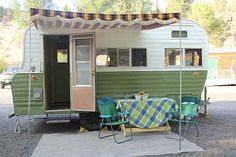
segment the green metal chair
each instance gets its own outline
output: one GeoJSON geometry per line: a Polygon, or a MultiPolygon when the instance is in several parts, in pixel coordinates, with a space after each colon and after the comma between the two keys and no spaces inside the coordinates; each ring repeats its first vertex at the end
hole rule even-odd
{"type": "Polygon", "coordinates": [[[98,136],[100,139],[108,137],[113,136],[114,140],[117,144],[123,143],[129,141],[130,141],[133,139],[133,135],[130,123],[128,117],[129,113],[127,112],[117,112],[116,107],[116,103],[112,97],[100,97],[97,101],[99,110],[100,112],[100,116],[101,120],[100,124],[100,128],[98,136]],[[114,130],[114,126],[120,126],[123,124],[128,124],[130,129],[131,137],[126,140],[120,141],[119,142],[116,138],[116,135],[119,131],[121,129],[117,128],[119,129],[115,132],[114,130]],[[102,128],[105,126],[110,126],[112,133],[108,135],[104,136],[101,136],[102,128]]]}
{"type": "Polygon", "coordinates": [[[178,111],[170,112],[170,117],[169,121],[174,122],[180,122],[180,117],[181,119],[181,123],[185,123],[185,126],[183,136],[181,132],[182,139],[181,139],[182,141],[185,137],[187,130],[189,124],[193,123],[195,125],[197,133],[196,135],[198,138],[199,134],[198,126],[197,122],[196,117],[198,113],[199,98],[192,96],[185,96],[180,100],[182,101],[181,108],[181,116],[178,111]]]}

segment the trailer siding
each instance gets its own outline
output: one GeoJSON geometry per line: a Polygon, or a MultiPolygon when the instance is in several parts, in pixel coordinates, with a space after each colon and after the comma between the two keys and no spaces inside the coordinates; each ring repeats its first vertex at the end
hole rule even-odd
{"type": "MultiPolygon", "coordinates": [[[[154,71],[156,72],[144,71],[140,72],[136,71],[137,72],[96,72],[96,97],[105,96],[112,96],[116,98],[123,98],[127,94],[131,96],[136,93],[141,89],[145,91],[145,93],[149,93],[149,97],[166,96],[171,97],[177,99],[179,95],[179,87],[180,89],[179,80],[179,72],[173,71],[154,71]]],[[[183,95],[189,95],[200,96],[202,92],[205,82],[207,75],[207,71],[183,71],[183,82],[182,91],[183,95]]]]}
{"type": "MultiPolygon", "coordinates": [[[[146,71],[126,72],[96,72],[96,97],[105,96],[112,96],[116,98],[122,98],[127,94],[131,96],[136,93],[141,89],[145,91],[145,93],[149,93],[150,97],[163,96],[167,96],[173,98],[177,101],[179,94],[179,72],[173,71],[163,72],[165,71],[152,71],[154,72],[146,71]]],[[[28,112],[27,108],[28,102],[28,79],[29,75],[24,73],[17,73],[14,78],[12,82],[12,91],[13,95],[14,107],[16,115],[26,115],[28,112]]],[[[183,71],[183,95],[189,95],[200,96],[204,86],[207,74],[207,71],[183,71]]],[[[43,114],[44,110],[44,104],[43,100],[31,100],[31,115],[43,114]]],[[[39,80],[32,81],[32,89],[43,89],[43,73],[37,75],[39,80]]]]}
{"type": "MultiPolygon", "coordinates": [[[[12,91],[14,106],[14,111],[16,115],[24,115],[28,114],[28,104],[29,86],[29,74],[25,73],[17,73],[14,77],[12,81],[12,91]]],[[[44,107],[43,96],[41,100],[31,100],[31,114],[34,115],[38,115],[43,114],[44,109],[42,108],[44,107]]],[[[43,74],[41,73],[35,73],[35,75],[39,78],[36,80],[32,80],[31,89],[31,90],[36,89],[42,89],[43,91],[43,74]]]]}

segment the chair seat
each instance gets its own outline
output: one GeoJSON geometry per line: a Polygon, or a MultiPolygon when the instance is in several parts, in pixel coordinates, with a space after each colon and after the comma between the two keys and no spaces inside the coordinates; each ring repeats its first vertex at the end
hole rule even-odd
{"type": "Polygon", "coordinates": [[[128,124],[130,122],[127,120],[123,120],[125,121],[117,121],[109,123],[104,123],[107,125],[114,125],[112,126],[117,125],[128,124]]]}

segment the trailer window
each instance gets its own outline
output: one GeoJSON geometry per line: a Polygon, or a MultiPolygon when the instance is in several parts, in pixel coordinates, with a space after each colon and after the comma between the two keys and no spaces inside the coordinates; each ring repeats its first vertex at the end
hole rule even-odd
{"type": "Polygon", "coordinates": [[[180,63],[180,49],[176,48],[166,48],[165,51],[165,65],[167,66],[174,65],[178,65],[179,67],[180,63]]]}
{"type": "Polygon", "coordinates": [[[107,66],[110,67],[117,67],[117,49],[115,48],[108,48],[108,55],[107,66]]]}
{"type": "Polygon", "coordinates": [[[147,59],[146,54],[146,49],[138,49],[134,48],[133,50],[132,48],[132,66],[145,66],[147,65],[146,61],[147,63],[146,57],[147,59]]]}
{"type": "Polygon", "coordinates": [[[202,66],[202,50],[200,49],[185,49],[185,66],[202,66]]]}
{"type": "Polygon", "coordinates": [[[118,57],[119,55],[118,60],[118,65],[121,66],[129,66],[129,49],[127,48],[123,49],[118,49],[118,57]]]}
{"type": "Polygon", "coordinates": [[[96,60],[96,65],[99,66],[115,67],[117,67],[117,49],[115,48],[109,48],[107,49],[97,49],[96,51],[97,55],[96,60]]]}
{"type": "Polygon", "coordinates": [[[108,54],[107,49],[97,49],[96,52],[97,56],[96,57],[96,65],[99,66],[107,66],[107,62],[108,54]]]}
{"type": "Polygon", "coordinates": [[[66,49],[59,49],[61,50],[57,50],[57,63],[68,63],[68,50],[66,49]]]}
{"type": "Polygon", "coordinates": [[[129,48],[100,48],[96,50],[96,64],[97,66],[112,67],[126,66],[130,66],[130,53],[129,48]]]}

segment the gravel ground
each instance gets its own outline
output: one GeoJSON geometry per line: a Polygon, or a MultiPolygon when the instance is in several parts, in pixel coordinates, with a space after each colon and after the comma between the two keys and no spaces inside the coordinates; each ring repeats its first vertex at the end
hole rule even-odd
{"type": "MultiPolygon", "coordinates": [[[[184,153],[172,155],[161,155],[164,157],[186,156],[197,157],[236,157],[236,113],[235,115],[236,109],[236,86],[231,86],[229,87],[212,87],[208,88],[208,95],[211,99],[210,98],[211,103],[208,108],[209,117],[199,117],[199,127],[200,137],[195,137],[195,130],[194,126],[190,126],[187,133],[186,138],[190,141],[195,143],[201,147],[206,150],[204,152],[192,153],[184,153]]],[[[20,119],[21,125],[21,133],[19,134],[14,133],[14,129],[16,120],[15,118],[8,119],[8,114],[13,112],[12,100],[11,96],[11,92],[10,88],[6,89],[0,89],[0,157],[20,157],[27,156],[27,149],[28,144],[27,135],[27,117],[23,115],[20,119]]],[[[40,139],[44,133],[74,132],[78,132],[80,126],[79,121],[77,115],[73,115],[71,123],[57,124],[46,124],[46,120],[42,117],[37,117],[31,121],[31,154],[33,150],[37,145],[40,139]]]]}

